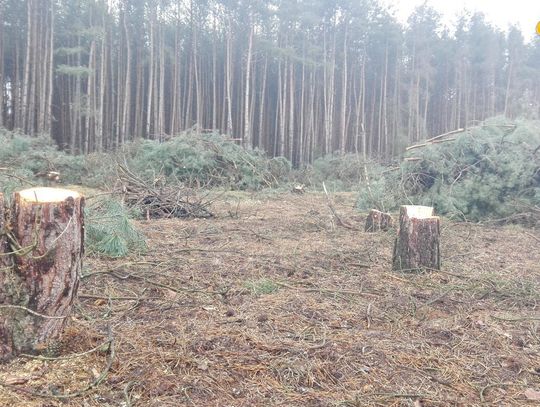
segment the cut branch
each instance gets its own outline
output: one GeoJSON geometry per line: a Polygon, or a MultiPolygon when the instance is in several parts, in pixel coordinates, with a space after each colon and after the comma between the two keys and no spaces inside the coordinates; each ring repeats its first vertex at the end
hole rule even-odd
{"type": "Polygon", "coordinates": [[[428,145],[445,142],[452,141],[454,141],[456,138],[443,139],[446,137],[455,134],[461,133],[465,131],[465,129],[461,128],[459,129],[444,133],[436,136],[426,140],[422,143],[407,147],[405,151],[409,151],[413,149],[424,147],[428,145]]]}
{"type": "Polygon", "coordinates": [[[182,218],[192,217],[203,218],[211,218],[213,215],[208,208],[211,202],[205,202],[197,196],[192,189],[183,187],[173,186],[166,186],[163,178],[159,176],[151,182],[144,179],[133,173],[127,166],[119,165],[118,167],[119,171],[118,175],[121,187],[119,193],[123,194],[124,200],[129,207],[134,207],[142,210],[148,220],[158,218],[169,218],[173,217],[182,218]]]}

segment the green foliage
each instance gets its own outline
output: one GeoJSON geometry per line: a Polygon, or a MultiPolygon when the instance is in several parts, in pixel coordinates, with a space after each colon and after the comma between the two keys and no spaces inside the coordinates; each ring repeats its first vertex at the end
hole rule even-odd
{"type": "Polygon", "coordinates": [[[260,278],[262,279],[249,281],[245,283],[245,287],[254,295],[265,295],[273,293],[279,290],[279,285],[273,281],[265,278],[260,278]]]}
{"type": "Polygon", "coordinates": [[[33,186],[24,181],[33,175],[24,170],[18,170],[10,172],[9,173],[2,170],[0,170],[0,193],[4,194],[4,196],[9,196],[15,191],[33,186]]]}
{"type": "Polygon", "coordinates": [[[86,53],[86,51],[84,47],[80,46],[76,47],[60,47],[55,50],[55,55],[60,56],[65,56],[86,53]]]}
{"type": "Polygon", "coordinates": [[[56,171],[60,172],[63,183],[81,184],[87,171],[84,157],[71,156],[57,150],[53,141],[47,137],[30,137],[0,129],[0,168],[1,191],[8,194],[15,189],[43,183],[40,179],[34,178],[34,174],[56,171]]]}
{"type": "Polygon", "coordinates": [[[57,70],[56,68],[57,73],[64,75],[73,76],[78,77],[85,78],[91,75],[93,71],[89,68],[84,66],[72,66],[68,65],[62,64],[57,66],[57,70]]]}
{"type": "Polygon", "coordinates": [[[366,167],[367,173],[366,177],[359,186],[359,192],[356,206],[360,209],[366,211],[372,209],[377,209],[384,212],[397,208],[401,204],[405,204],[403,191],[400,184],[401,173],[398,168],[390,168],[376,163],[372,163],[366,167]]]}
{"type": "Polygon", "coordinates": [[[303,172],[303,184],[319,187],[324,183],[331,190],[340,190],[345,191],[356,187],[363,182],[364,176],[364,170],[365,162],[362,157],[356,154],[347,154],[343,155],[335,154],[330,154],[316,159],[311,166],[307,167],[303,172]]]}
{"type": "MultiPolygon", "coordinates": [[[[34,138],[0,130],[0,190],[8,199],[13,191],[38,185],[45,183],[43,179],[36,177],[36,174],[52,171],[60,172],[62,184],[83,184],[87,186],[103,186],[104,181],[112,178],[115,170],[111,162],[111,156],[98,155],[82,156],[72,156],[57,150],[52,140],[45,137],[38,137],[34,138]]],[[[90,203],[85,209],[86,225],[86,248],[88,252],[113,257],[119,257],[124,256],[131,252],[144,250],[145,246],[144,236],[136,229],[130,219],[134,215],[118,202],[111,199],[101,199],[90,203]]]]}
{"type": "Polygon", "coordinates": [[[220,135],[214,134],[200,134],[190,131],[178,135],[168,141],[163,143],[147,140],[137,142],[125,149],[126,160],[129,168],[143,178],[154,179],[162,175],[170,181],[190,186],[205,186],[209,187],[224,186],[233,189],[260,189],[266,187],[276,186],[282,176],[290,171],[290,163],[284,158],[269,159],[261,150],[247,150],[220,135]]]}
{"type": "MultiPolygon", "coordinates": [[[[387,209],[396,209],[397,205],[410,203],[430,205],[435,207],[438,213],[457,216],[464,219],[477,220],[487,218],[505,218],[524,211],[525,207],[532,207],[540,203],[540,152],[536,149],[540,144],[540,121],[517,121],[515,125],[501,118],[494,118],[457,136],[455,141],[431,145],[410,151],[409,155],[419,159],[415,161],[404,161],[396,171],[391,171],[374,178],[370,189],[380,195],[379,199],[385,201],[387,209]]],[[[359,195],[358,206],[366,210],[371,205],[377,207],[369,199],[369,191],[365,187],[359,195]]]]}
{"type": "Polygon", "coordinates": [[[87,187],[103,189],[111,188],[117,180],[117,167],[118,153],[92,153],[85,156],[77,156],[82,164],[82,171],[78,177],[81,181],[79,183],[87,187]]]}
{"type": "Polygon", "coordinates": [[[144,236],[134,225],[130,219],[132,215],[129,210],[118,201],[111,199],[103,199],[93,202],[85,208],[85,214],[86,225],[85,246],[88,252],[114,258],[119,257],[123,257],[133,252],[143,252],[146,248],[146,244],[144,236]]]}
{"type": "Polygon", "coordinates": [[[24,186],[16,177],[21,177],[36,185],[44,182],[34,177],[35,174],[56,171],[60,172],[62,183],[83,185],[91,187],[103,187],[114,183],[117,177],[117,161],[125,162],[129,168],[144,179],[153,180],[163,175],[169,184],[176,184],[189,186],[226,187],[232,189],[248,189],[255,190],[267,187],[272,187],[288,177],[291,170],[291,163],[283,157],[269,158],[260,150],[247,150],[222,136],[215,134],[200,134],[190,131],[181,134],[164,143],[147,140],[129,143],[116,153],[95,153],[85,156],[73,156],[58,150],[51,139],[46,137],[31,137],[11,132],[0,130],[0,167],[5,168],[13,175],[10,182],[3,183],[5,191],[24,186]]]}

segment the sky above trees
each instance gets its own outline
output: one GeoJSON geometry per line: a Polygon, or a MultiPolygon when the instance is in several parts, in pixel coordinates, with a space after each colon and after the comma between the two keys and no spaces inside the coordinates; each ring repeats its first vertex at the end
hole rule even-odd
{"type": "MultiPolygon", "coordinates": [[[[507,30],[510,25],[518,25],[523,33],[526,40],[530,40],[536,35],[535,30],[536,23],[540,20],[540,2],[528,0],[496,1],[492,0],[430,0],[426,3],[435,9],[441,14],[442,20],[445,24],[452,26],[456,23],[460,15],[467,11],[472,14],[476,12],[482,12],[486,17],[487,21],[492,23],[503,30],[507,30]]],[[[405,23],[416,7],[423,4],[426,0],[385,0],[384,4],[395,11],[395,15],[401,22],[405,23]]]]}

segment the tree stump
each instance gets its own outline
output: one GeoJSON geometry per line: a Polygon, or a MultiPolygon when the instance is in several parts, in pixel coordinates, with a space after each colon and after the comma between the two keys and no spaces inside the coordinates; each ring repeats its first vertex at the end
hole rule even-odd
{"type": "Polygon", "coordinates": [[[365,227],[365,232],[370,232],[385,231],[389,229],[393,226],[393,220],[390,214],[379,211],[375,209],[372,209],[369,214],[366,220],[365,227]]]}
{"type": "Polygon", "coordinates": [[[393,257],[393,270],[402,271],[416,271],[424,269],[431,270],[440,270],[440,250],[439,246],[440,226],[440,218],[434,215],[433,207],[407,205],[400,208],[399,228],[397,237],[395,243],[393,257]]]}
{"type": "MultiPolygon", "coordinates": [[[[13,271],[13,260],[10,254],[11,249],[8,241],[6,219],[6,209],[4,196],[0,193],[0,304],[13,304],[18,302],[21,283],[20,280],[13,271]]],[[[0,360],[12,355],[13,343],[11,332],[10,321],[19,310],[14,309],[0,309],[0,360]]]]}
{"type": "MultiPolygon", "coordinates": [[[[71,311],[78,287],[82,265],[84,230],[83,210],[84,198],[76,192],[62,189],[50,188],[32,188],[14,194],[10,213],[1,217],[4,224],[0,236],[0,249],[3,253],[1,265],[5,271],[1,274],[0,289],[0,357],[5,359],[23,352],[38,352],[60,337],[65,322],[71,311]]],[[[0,205],[4,213],[4,204],[0,205]]]]}

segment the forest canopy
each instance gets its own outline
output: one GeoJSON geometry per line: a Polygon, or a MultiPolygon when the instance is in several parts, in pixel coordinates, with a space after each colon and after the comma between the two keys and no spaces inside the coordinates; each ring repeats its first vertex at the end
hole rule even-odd
{"type": "Polygon", "coordinates": [[[284,156],[295,165],[313,162],[316,158],[334,152],[389,158],[401,153],[405,146],[425,138],[475,123],[497,114],[536,119],[540,114],[540,39],[526,43],[519,29],[512,27],[506,32],[490,24],[481,13],[461,15],[455,27],[445,28],[437,11],[424,4],[416,9],[404,25],[375,0],[275,0],[267,1],[221,0],[191,1],[183,0],[0,0],[0,126],[30,135],[49,134],[61,148],[77,154],[111,150],[140,137],[162,141],[188,129],[213,130],[248,148],[258,148],[273,156],[284,156]]]}

